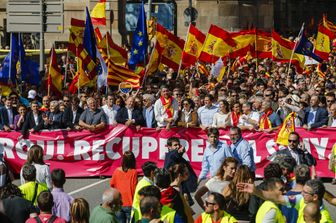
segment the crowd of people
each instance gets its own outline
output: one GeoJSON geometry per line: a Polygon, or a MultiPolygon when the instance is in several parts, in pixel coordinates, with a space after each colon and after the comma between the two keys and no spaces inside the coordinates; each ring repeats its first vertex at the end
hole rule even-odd
{"type": "Polygon", "coordinates": [[[83,198],[74,198],[66,193],[63,188],[66,181],[66,174],[63,169],[55,168],[51,171],[49,165],[45,164],[43,158],[44,153],[42,147],[34,144],[28,151],[26,161],[20,171],[20,186],[13,185],[9,169],[2,163],[0,195],[0,221],[5,223],[16,222],[21,223],[48,222],[63,223],[67,222],[78,223],[149,223],[165,222],[170,223],[191,223],[216,222],[227,223],[250,222],[262,223],[267,222],[281,223],[285,222],[302,223],[333,222],[329,212],[323,204],[323,198],[331,204],[336,206],[336,197],[327,191],[322,181],[317,178],[311,171],[316,162],[314,158],[308,151],[298,147],[300,140],[299,133],[291,132],[288,140],[289,146],[275,154],[273,159],[264,169],[264,178],[259,185],[255,187],[255,164],[251,147],[243,137],[239,127],[230,127],[230,146],[219,141],[219,130],[211,126],[208,130],[208,143],[203,156],[201,173],[197,176],[188,160],[184,159],[185,148],[181,145],[178,137],[170,137],[167,142],[168,151],[165,156],[164,165],[160,168],[154,161],[147,161],[141,166],[143,178],[139,178],[137,170],[137,161],[132,151],[127,151],[123,154],[120,167],[115,169],[110,180],[110,187],[102,193],[101,204],[93,208],[91,212],[87,201],[83,198]],[[196,214],[193,210],[194,205],[198,205],[205,211],[196,214]],[[190,195],[195,191],[194,198],[190,195]]]}
{"type": "MultiPolygon", "coordinates": [[[[256,167],[251,146],[242,136],[242,131],[259,131],[270,133],[278,130],[288,114],[295,111],[295,126],[304,128],[308,131],[318,128],[336,127],[336,97],[335,93],[336,55],[332,52],[326,65],[325,78],[320,76],[312,64],[303,74],[298,74],[293,67],[289,68],[287,64],[279,64],[267,59],[257,61],[237,58],[234,64],[219,82],[216,77],[203,73],[197,68],[191,68],[179,75],[169,68],[146,78],[141,89],[135,89],[126,95],[114,88],[98,89],[83,87],[76,95],[70,94],[65,89],[62,97],[47,94],[45,86],[38,87],[25,84],[21,92],[14,90],[9,94],[0,98],[0,129],[5,132],[20,131],[23,138],[30,134],[45,129],[51,130],[60,129],[76,131],[87,130],[93,132],[101,131],[108,126],[125,125],[138,130],[142,128],[170,129],[175,127],[192,128],[200,128],[206,132],[208,142],[204,151],[201,173],[197,176],[189,162],[182,157],[185,151],[178,138],[172,137],[167,142],[168,152],[165,157],[164,166],[158,167],[156,163],[151,161],[146,162],[141,166],[143,178],[138,179],[136,160],[132,151],[127,151],[123,154],[121,166],[112,173],[110,188],[102,193],[101,203],[91,211],[85,198],[73,198],[62,190],[67,177],[64,170],[46,165],[43,160],[43,149],[35,144],[28,150],[27,161],[20,170],[20,187],[11,183],[12,176],[4,161],[0,161],[0,210],[1,222],[70,222],[78,223],[128,222],[181,222],[185,223],[220,222],[224,223],[245,222],[299,222],[333,222],[328,211],[323,204],[323,198],[331,204],[336,206],[336,198],[326,190],[322,182],[315,173],[316,161],[312,155],[303,145],[297,132],[291,132],[288,139],[288,145],[270,157],[270,162],[264,169],[264,178],[258,186],[254,184],[256,167]],[[230,145],[219,141],[219,128],[229,129],[230,145]],[[193,211],[194,204],[203,208],[204,212],[200,214],[193,211]]],[[[67,68],[66,56],[62,56],[60,67],[63,72],[74,72],[74,66],[67,68]]],[[[330,157],[330,170],[335,171],[336,150],[330,157]]]]}

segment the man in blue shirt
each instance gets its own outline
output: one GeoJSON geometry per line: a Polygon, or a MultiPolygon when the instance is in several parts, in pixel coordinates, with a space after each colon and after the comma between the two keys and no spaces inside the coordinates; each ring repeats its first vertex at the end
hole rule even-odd
{"type": "Polygon", "coordinates": [[[197,112],[200,126],[203,130],[205,130],[212,126],[214,114],[218,111],[218,108],[215,106],[213,104],[214,97],[213,96],[209,94],[210,95],[206,95],[204,99],[204,106],[200,107],[197,112]]]}
{"type": "Polygon", "coordinates": [[[210,128],[207,134],[208,138],[208,142],[204,151],[202,163],[202,168],[200,174],[198,178],[198,182],[199,184],[202,180],[206,179],[207,174],[210,172],[210,177],[212,177],[216,175],[222,163],[225,158],[231,156],[230,149],[228,145],[219,141],[219,132],[217,128],[210,128]]]}
{"type": "Polygon", "coordinates": [[[251,146],[249,144],[242,136],[241,131],[239,127],[232,127],[231,126],[229,135],[232,143],[230,146],[230,152],[232,153],[231,156],[237,159],[241,165],[245,165],[249,167],[251,171],[255,172],[256,168],[254,160],[253,151],[253,150],[251,146]]]}

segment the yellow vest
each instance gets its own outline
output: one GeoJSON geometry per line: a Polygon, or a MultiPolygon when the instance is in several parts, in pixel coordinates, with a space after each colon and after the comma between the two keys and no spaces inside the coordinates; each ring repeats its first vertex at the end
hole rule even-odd
{"type": "Polygon", "coordinates": [[[161,220],[165,223],[174,223],[174,220],[176,212],[175,210],[165,205],[163,205],[162,208],[161,212],[161,216],[160,220],[161,220]]]}
{"type": "MultiPolygon", "coordinates": [[[[223,216],[221,221],[219,222],[222,223],[237,223],[238,221],[232,216],[228,213],[224,211],[223,212],[223,216]]],[[[205,212],[203,212],[202,215],[202,223],[212,223],[212,218],[211,214],[209,214],[205,212]]]]}
{"type": "Polygon", "coordinates": [[[149,179],[145,178],[142,178],[137,184],[135,191],[134,197],[133,200],[131,215],[131,219],[134,219],[135,221],[136,222],[142,218],[141,212],[140,209],[140,197],[138,193],[139,191],[140,190],[145,187],[148,186],[152,185],[152,183],[147,180],[149,179]]]}
{"type": "Polygon", "coordinates": [[[264,217],[269,210],[274,209],[276,212],[275,221],[273,222],[278,223],[284,223],[286,222],[285,218],[282,214],[280,210],[277,205],[270,201],[265,201],[259,208],[256,217],[256,222],[263,222],[264,217]]]}
{"type": "MultiPolygon", "coordinates": [[[[320,223],[333,223],[333,221],[327,209],[324,208],[324,205],[321,211],[320,209],[321,217],[320,223]]],[[[298,214],[298,218],[297,223],[305,223],[304,218],[304,207],[307,205],[304,203],[304,199],[302,198],[300,202],[298,214]]]]}
{"type": "MultiPolygon", "coordinates": [[[[23,195],[23,198],[27,200],[32,201],[34,195],[35,189],[35,185],[37,182],[30,181],[32,182],[28,182],[20,186],[19,187],[23,195]]],[[[43,191],[48,191],[48,189],[46,185],[44,184],[38,183],[38,185],[36,197],[34,201],[34,204],[37,204],[37,198],[39,194],[43,191]]]]}

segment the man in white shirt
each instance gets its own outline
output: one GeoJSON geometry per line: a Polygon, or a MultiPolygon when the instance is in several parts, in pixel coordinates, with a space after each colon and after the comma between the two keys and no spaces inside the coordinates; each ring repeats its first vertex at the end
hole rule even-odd
{"type": "Polygon", "coordinates": [[[103,110],[107,117],[108,125],[116,125],[117,123],[115,118],[117,113],[117,107],[113,104],[114,96],[110,94],[107,97],[106,104],[101,107],[102,111],[103,110]]]}
{"type": "Polygon", "coordinates": [[[155,120],[157,121],[157,125],[160,129],[161,128],[165,127],[168,131],[170,128],[178,118],[178,108],[179,108],[177,100],[172,97],[171,98],[170,92],[167,86],[161,86],[160,91],[161,97],[155,102],[154,106],[155,120]]]}
{"type": "Polygon", "coordinates": [[[242,107],[243,114],[239,117],[238,127],[242,130],[251,130],[255,129],[258,125],[260,117],[259,113],[257,112],[252,111],[252,107],[251,103],[247,102],[245,102],[242,107]]]}

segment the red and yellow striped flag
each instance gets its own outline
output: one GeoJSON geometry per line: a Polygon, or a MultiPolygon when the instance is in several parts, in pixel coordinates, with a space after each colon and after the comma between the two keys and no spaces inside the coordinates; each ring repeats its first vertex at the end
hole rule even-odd
{"type": "Polygon", "coordinates": [[[123,82],[127,82],[131,84],[133,87],[134,88],[139,88],[140,86],[140,75],[135,73],[134,71],[130,70],[127,68],[115,64],[110,60],[108,60],[108,71],[107,82],[109,86],[118,86],[119,84],[123,82]]]}
{"type": "Polygon", "coordinates": [[[281,145],[288,146],[288,140],[290,133],[295,131],[295,120],[296,114],[295,112],[291,112],[285,119],[282,124],[281,126],[275,135],[275,141],[276,143],[281,145]]]}
{"type": "Polygon", "coordinates": [[[63,77],[61,71],[58,66],[57,62],[56,53],[54,47],[52,47],[51,50],[50,62],[49,66],[48,83],[48,94],[49,94],[51,89],[55,94],[55,95],[60,96],[62,95],[62,81],[63,77]]]}
{"type": "Polygon", "coordinates": [[[182,65],[186,67],[190,66],[195,64],[201,52],[203,44],[206,38],[206,36],[199,30],[194,26],[190,23],[189,31],[182,56],[182,65]]]}
{"type": "Polygon", "coordinates": [[[161,57],[161,63],[162,63],[168,66],[176,71],[178,70],[181,59],[184,46],[184,40],[183,40],[176,36],[171,33],[158,23],[157,24],[157,34],[156,32],[158,42],[163,49],[163,51],[161,57]]]}
{"type": "Polygon", "coordinates": [[[126,66],[124,65],[128,63],[127,62],[128,58],[127,51],[123,48],[114,43],[108,31],[105,36],[102,39],[97,45],[98,48],[106,64],[109,56],[111,60],[112,60],[114,64],[126,66]]]}
{"type": "Polygon", "coordinates": [[[106,0],[99,0],[99,1],[92,10],[90,14],[91,18],[92,24],[98,26],[100,25],[105,26],[106,24],[106,0]]]}
{"type": "Polygon", "coordinates": [[[229,33],[226,31],[217,26],[213,25],[211,25],[209,30],[205,41],[202,48],[202,52],[200,53],[199,60],[203,61],[204,62],[213,63],[217,61],[220,57],[223,57],[230,52],[230,51],[236,44],[229,33]]]}

